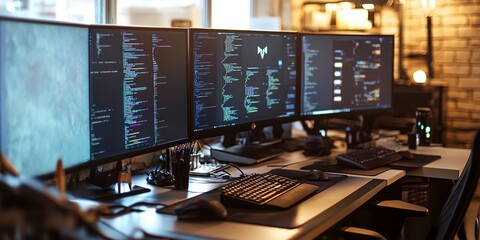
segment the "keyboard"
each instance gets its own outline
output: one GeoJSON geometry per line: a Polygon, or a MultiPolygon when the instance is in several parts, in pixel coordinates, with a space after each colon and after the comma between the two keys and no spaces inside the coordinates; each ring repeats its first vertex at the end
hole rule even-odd
{"type": "Polygon", "coordinates": [[[387,165],[396,161],[397,161],[403,158],[393,150],[377,146],[365,149],[357,150],[343,154],[336,155],[337,164],[348,167],[366,170],[368,170],[387,165]]]}
{"type": "Polygon", "coordinates": [[[276,208],[285,209],[290,207],[318,190],[318,186],[305,183],[300,183],[299,181],[274,174],[268,173],[263,174],[253,174],[234,181],[222,187],[221,190],[220,200],[223,204],[255,208],[276,208]]]}

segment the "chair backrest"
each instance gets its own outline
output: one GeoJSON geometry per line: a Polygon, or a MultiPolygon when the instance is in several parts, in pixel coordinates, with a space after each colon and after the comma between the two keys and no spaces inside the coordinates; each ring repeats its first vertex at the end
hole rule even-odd
{"type": "Polygon", "coordinates": [[[439,217],[430,230],[429,233],[428,239],[440,239],[444,240],[454,239],[455,234],[457,233],[461,226],[468,207],[474,195],[480,176],[480,131],[477,131],[472,142],[471,153],[463,172],[457,182],[452,189],[452,190],[440,213],[439,217]]]}

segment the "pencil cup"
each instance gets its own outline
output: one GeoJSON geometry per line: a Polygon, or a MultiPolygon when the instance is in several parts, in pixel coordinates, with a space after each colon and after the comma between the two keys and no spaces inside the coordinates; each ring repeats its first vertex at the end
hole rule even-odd
{"type": "Polygon", "coordinates": [[[189,160],[181,159],[175,163],[175,175],[174,173],[175,179],[175,189],[179,190],[183,190],[188,189],[189,183],[189,175],[190,167],[189,160]]]}

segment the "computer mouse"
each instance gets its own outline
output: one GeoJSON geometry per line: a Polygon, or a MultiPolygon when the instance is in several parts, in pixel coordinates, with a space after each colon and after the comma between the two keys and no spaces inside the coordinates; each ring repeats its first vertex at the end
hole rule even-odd
{"type": "Polygon", "coordinates": [[[174,210],[178,218],[182,220],[197,221],[221,220],[226,218],[228,214],[226,208],[218,200],[208,199],[196,199],[188,203],[179,206],[174,210]]]}
{"type": "Polygon", "coordinates": [[[409,160],[414,159],[414,154],[409,151],[405,151],[407,150],[403,151],[399,151],[395,153],[399,155],[403,158],[401,159],[407,159],[409,160]]]}
{"type": "Polygon", "coordinates": [[[329,179],[328,175],[324,172],[320,170],[315,169],[311,171],[310,171],[308,176],[304,179],[311,181],[325,181],[329,180],[329,179]]]}

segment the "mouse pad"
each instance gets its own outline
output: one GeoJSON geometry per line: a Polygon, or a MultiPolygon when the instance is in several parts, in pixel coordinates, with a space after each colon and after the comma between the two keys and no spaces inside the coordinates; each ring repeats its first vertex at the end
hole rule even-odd
{"type": "MultiPolygon", "coordinates": [[[[232,206],[230,205],[224,205],[227,209],[228,213],[227,221],[239,222],[260,225],[284,228],[296,228],[308,221],[310,219],[299,219],[297,212],[297,204],[287,209],[258,209],[232,206]]],[[[329,181],[311,181],[300,179],[305,173],[305,171],[300,171],[281,169],[275,169],[270,172],[283,176],[295,178],[300,181],[314,185],[319,186],[318,193],[339,182],[346,178],[346,176],[329,174],[329,181]]],[[[220,200],[220,189],[216,189],[209,192],[204,193],[198,196],[158,210],[159,213],[173,214],[176,207],[181,204],[186,204],[198,198],[205,199],[211,199],[220,200]]]]}
{"type": "Polygon", "coordinates": [[[407,170],[413,168],[418,168],[430,163],[441,158],[441,156],[437,155],[414,154],[413,154],[415,158],[411,159],[403,159],[390,164],[389,166],[393,168],[400,169],[405,169],[407,170]]]}
{"type": "Polygon", "coordinates": [[[319,161],[307,166],[301,167],[301,169],[308,170],[312,170],[317,169],[326,172],[332,172],[348,174],[362,175],[369,176],[375,176],[381,173],[390,169],[391,168],[385,167],[379,167],[374,169],[368,170],[357,169],[345,167],[346,166],[327,164],[323,161],[319,161]]]}

